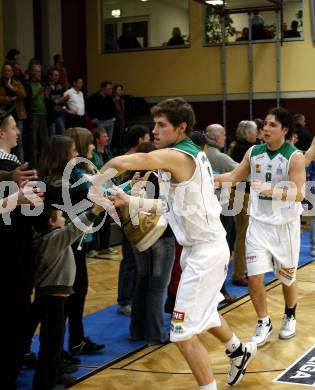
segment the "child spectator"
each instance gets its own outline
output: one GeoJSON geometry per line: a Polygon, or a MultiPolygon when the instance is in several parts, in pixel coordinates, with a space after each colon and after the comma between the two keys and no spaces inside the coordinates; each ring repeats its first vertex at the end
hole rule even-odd
{"type": "MultiPolygon", "coordinates": [[[[71,244],[82,235],[82,231],[77,227],[74,220],[66,226],[62,211],[49,209],[44,211],[34,222],[35,229],[33,238],[35,263],[35,297],[31,309],[31,334],[32,336],[39,321],[41,323],[40,334],[40,348],[33,383],[33,390],[54,389],[60,378],[61,374],[60,370],[63,357],[65,305],[66,300],[73,292],[72,287],[75,279],[76,267],[71,244]]],[[[86,225],[86,231],[102,210],[100,206],[94,206],[91,210],[76,217],[86,225]]]]}

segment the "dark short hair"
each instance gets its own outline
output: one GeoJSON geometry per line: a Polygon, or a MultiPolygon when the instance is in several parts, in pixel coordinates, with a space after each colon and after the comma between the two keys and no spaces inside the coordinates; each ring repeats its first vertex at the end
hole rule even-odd
{"type": "Polygon", "coordinates": [[[255,118],[257,119],[254,119],[254,123],[255,122],[257,126],[257,130],[263,129],[264,125],[264,120],[259,118],[255,118]]]}
{"type": "Polygon", "coordinates": [[[38,216],[33,219],[33,225],[34,229],[38,232],[44,232],[48,230],[50,226],[49,221],[51,218],[54,222],[55,221],[57,217],[57,210],[55,209],[44,209],[42,213],[38,216]]]}
{"type": "Polygon", "coordinates": [[[168,120],[175,128],[179,126],[183,122],[187,124],[186,133],[188,136],[192,131],[196,121],[194,112],[192,106],[188,103],[181,97],[176,97],[178,98],[173,98],[164,100],[159,103],[151,108],[151,114],[153,118],[163,115],[165,115],[168,120]]]}
{"type": "Polygon", "coordinates": [[[8,110],[4,110],[0,109],[0,127],[5,126],[8,119],[11,115],[12,112],[15,108],[15,102],[8,110]]]}
{"type": "Polygon", "coordinates": [[[291,23],[291,29],[297,29],[299,24],[297,20],[293,20],[291,23]]]}
{"type": "Polygon", "coordinates": [[[72,86],[77,82],[80,80],[84,81],[83,80],[83,77],[79,76],[76,76],[78,77],[74,77],[71,81],[71,84],[72,86]]]}
{"type": "Polygon", "coordinates": [[[198,146],[202,149],[204,148],[204,146],[208,144],[208,142],[203,132],[199,131],[193,131],[190,136],[191,140],[198,146]]]}
{"type": "Polygon", "coordinates": [[[293,117],[292,116],[285,108],[281,107],[277,107],[269,110],[268,115],[274,115],[277,121],[281,123],[282,127],[287,127],[288,131],[286,135],[286,139],[290,138],[294,129],[293,121],[293,117]]]}
{"type": "Polygon", "coordinates": [[[295,122],[297,122],[304,117],[304,114],[300,113],[296,113],[295,115],[294,113],[293,120],[295,122]]]}
{"type": "Polygon", "coordinates": [[[101,82],[100,87],[100,88],[104,88],[108,85],[112,85],[112,82],[107,80],[105,80],[101,82]]]}
{"type": "Polygon", "coordinates": [[[148,153],[158,149],[156,147],[152,142],[144,142],[140,144],[139,144],[135,152],[138,153],[148,153]]]}
{"type": "Polygon", "coordinates": [[[143,138],[145,135],[150,133],[150,132],[149,128],[143,125],[137,124],[135,124],[128,129],[127,134],[127,147],[129,148],[137,146],[140,138],[143,138]]]}
{"type": "Polygon", "coordinates": [[[15,60],[15,56],[20,54],[20,51],[16,49],[11,49],[7,52],[6,57],[6,59],[9,60],[15,60]]]}
{"type": "Polygon", "coordinates": [[[94,144],[98,138],[99,139],[101,134],[104,133],[108,133],[108,130],[105,128],[98,128],[93,132],[94,144]]]}
{"type": "Polygon", "coordinates": [[[56,65],[61,56],[61,54],[55,54],[53,57],[54,64],[56,65]]]}

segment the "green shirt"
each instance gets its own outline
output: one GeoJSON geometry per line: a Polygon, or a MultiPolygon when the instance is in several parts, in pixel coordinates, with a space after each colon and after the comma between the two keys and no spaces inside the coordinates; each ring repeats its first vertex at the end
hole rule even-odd
{"type": "Polygon", "coordinates": [[[47,111],[45,101],[45,95],[44,93],[40,91],[43,85],[39,82],[31,82],[32,94],[32,114],[38,116],[45,116],[47,115],[47,111]]]}

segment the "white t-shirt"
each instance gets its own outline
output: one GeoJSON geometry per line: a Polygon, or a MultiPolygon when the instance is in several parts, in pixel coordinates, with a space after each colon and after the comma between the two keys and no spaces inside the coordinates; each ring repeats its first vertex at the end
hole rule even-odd
{"type": "Polygon", "coordinates": [[[67,101],[67,105],[69,109],[75,111],[77,115],[81,116],[85,115],[85,106],[83,94],[81,91],[77,91],[73,88],[71,88],[64,93],[64,96],[68,96],[71,98],[67,101]]]}

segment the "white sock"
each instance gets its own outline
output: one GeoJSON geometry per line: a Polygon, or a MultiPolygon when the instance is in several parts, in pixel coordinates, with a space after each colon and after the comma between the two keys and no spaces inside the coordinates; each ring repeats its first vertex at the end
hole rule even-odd
{"type": "Polygon", "coordinates": [[[262,321],[262,323],[269,323],[270,317],[268,316],[264,317],[261,317],[258,319],[262,321]]]}
{"type": "Polygon", "coordinates": [[[237,338],[235,334],[234,333],[232,337],[226,344],[225,342],[226,349],[230,352],[234,352],[239,347],[241,343],[239,339],[237,338]]]}
{"type": "Polygon", "coordinates": [[[213,381],[207,385],[201,386],[198,388],[201,390],[217,390],[217,387],[215,379],[214,381],[213,381]]]}

